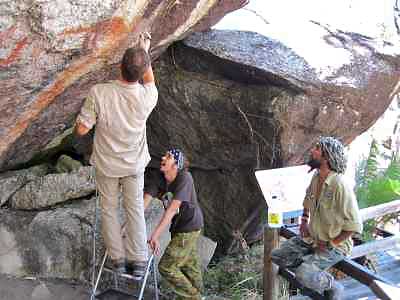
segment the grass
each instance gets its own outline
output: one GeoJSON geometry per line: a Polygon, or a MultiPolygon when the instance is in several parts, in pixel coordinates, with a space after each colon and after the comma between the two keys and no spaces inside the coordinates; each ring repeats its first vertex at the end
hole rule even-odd
{"type": "Polygon", "coordinates": [[[232,256],[227,256],[221,259],[217,264],[211,265],[204,275],[205,295],[217,295],[228,299],[237,300],[245,299],[252,300],[262,300],[262,264],[259,263],[263,261],[263,245],[255,245],[245,254],[240,254],[232,256]]]}

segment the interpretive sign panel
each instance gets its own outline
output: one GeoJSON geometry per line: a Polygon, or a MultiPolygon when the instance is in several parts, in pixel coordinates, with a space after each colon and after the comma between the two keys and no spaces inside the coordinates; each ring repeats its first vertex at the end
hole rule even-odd
{"type": "Polygon", "coordinates": [[[254,173],[256,177],[259,185],[270,211],[278,212],[283,214],[283,218],[285,219],[297,216],[302,213],[303,206],[302,206],[307,187],[310,183],[313,173],[313,172],[308,173],[310,167],[306,165],[300,165],[302,166],[297,166],[273,169],[265,170],[259,170],[254,173]]]}

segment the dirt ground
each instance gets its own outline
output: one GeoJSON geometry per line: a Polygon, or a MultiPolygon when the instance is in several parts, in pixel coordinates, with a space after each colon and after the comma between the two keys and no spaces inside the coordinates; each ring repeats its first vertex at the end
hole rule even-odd
{"type": "Polygon", "coordinates": [[[32,278],[33,279],[22,279],[10,277],[0,274],[0,300],[48,300],[52,299],[63,300],[88,300],[90,297],[89,291],[87,287],[77,285],[70,283],[66,283],[59,281],[44,281],[32,278]]]}
{"type": "MultiPolygon", "coordinates": [[[[36,278],[27,278],[25,279],[10,277],[0,273],[0,300],[90,300],[90,291],[89,287],[78,284],[71,283],[59,280],[44,281],[36,278]]],[[[123,300],[128,299],[133,300],[132,296],[127,297],[125,296],[117,296],[113,294],[106,294],[97,298],[101,300],[105,299],[110,300],[123,300]]],[[[145,290],[144,300],[154,299],[154,290],[145,290]]]]}

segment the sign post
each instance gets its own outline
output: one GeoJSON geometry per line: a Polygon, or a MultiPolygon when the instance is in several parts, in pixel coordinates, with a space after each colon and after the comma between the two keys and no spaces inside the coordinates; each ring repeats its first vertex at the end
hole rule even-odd
{"type": "Polygon", "coordinates": [[[272,228],[267,225],[264,231],[264,262],[263,285],[264,287],[263,300],[288,300],[289,298],[282,297],[285,292],[281,290],[285,284],[284,279],[277,276],[278,267],[272,263],[271,258],[271,253],[273,249],[279,247],[279,228],[272,228]]]}
{"type": "Polygon", "coordinates": [[[264,264],[263,283],[264,289],[263,300],[289,300],[288,286],[288,282],[281,277],[277,275],[277,266],[272,263],[271,258],[271,253],[275,248],[279,247],[279,231],[285,220],[297,217],[302,214],[302,204],[307,187],[311,181],[312,173],[308,173],[309,166],[304,165],[299,166],[267,170],[261,170],[254,172],[260,188],[267,203],[268,209],[268,222],[264,229],[264,264]]]}

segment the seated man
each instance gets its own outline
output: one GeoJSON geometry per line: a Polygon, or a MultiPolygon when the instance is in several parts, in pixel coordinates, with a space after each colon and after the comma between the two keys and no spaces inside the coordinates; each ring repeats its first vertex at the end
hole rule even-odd
{"type": "Polygon", "coordinates": [[[197,300],[201,299],[200,291],[202,286],[202,278],[197,248],[197,243],[203,224],[203,215],[198,202],[192,176],[185,168],[185,158],[182,152],[177,149],[171,149],[162,157],[160,169],[162,176],[151,182],[146,177],[145,188],[145,206],[147,206],[152,196],[157,196],[162,200],[165,210],[161,220],[151,235],[148,241],[155,254],[159,254],[160,248],[159,237],[170,223],[171,240],[164,253],[159,264],[159,270],[161,274],[176,295],[176,299],[188,299],[197,300]]]}
{"type": "Polygon", "coordinates": [[[342,299],[343,287],[326,271],[341,260],[345,255],[349,255],[353,246],[351,237],[354,232],[361,233],[362,225],[357,202],[352,188],[346,183],[343,174],[347,165],[343,146],[337,139],[330,137],[322,137],[311,151],[311,158],[308,164],[312,170],[317,169],[307,190],[303,205],[304,209],[300,229],[301,238],[295,237],[283,243],[281,247],[272,251],[271,257],[273,262],[281,267],[292,269],[295,273],[297,278],[303,285],[320,293],[327,291],[331,299],[336,300],[342,299]]]}

